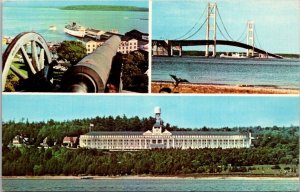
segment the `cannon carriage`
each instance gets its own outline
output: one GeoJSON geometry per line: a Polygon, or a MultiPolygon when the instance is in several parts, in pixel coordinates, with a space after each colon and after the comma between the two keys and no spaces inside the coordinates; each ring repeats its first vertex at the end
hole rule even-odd
{"type": "Polygon", "coordinates": [[[3,54],[2,77],[2,90],[5,91],[6,84],[9,82],[8,77],[12,72],[18,78],[18,82],[21,86],[19,91],[38,92],[69,92],[92,93],[102,93],[123,92],[121,79],[122,59],[121,54],[117,52],[121,39],[117,36],[112,36],[93,52],[85,57],[76,64],[68,68],[68,70],[62,76],[60,84],[55,86],[53,82],[53,66],[56,61],[52,59],[52,55],[44,38],[36,32],[24,32],[15,37],[13,41],[9,45],[3,54]],[[18,55],[24,63],[23,70],[21,70],[13,64],[18,55]]]}

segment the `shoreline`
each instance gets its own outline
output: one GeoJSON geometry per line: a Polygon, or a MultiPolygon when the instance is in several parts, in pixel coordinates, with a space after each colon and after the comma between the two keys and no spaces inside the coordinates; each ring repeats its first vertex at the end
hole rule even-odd
{"type": "MultiPolygon", "coordinates": [[[[269,94],[300,94],[300,90],[298,89],[280,88],[269,86],[264,86],[242,85],[234,85],[220,84],[198,83],[182,83],[178,85],[178,86],[174,91],[174,92],[185,93],[194,93],[215,94],[269,94]]],[[[152,81],[151,84],[151,93],[158,93],[161,88],[167,87],[172,89],[175,87],[174,86],[173,82],[169,81],[152,81]]]]}
{"type": "MultiPolygon", "coordinates": [[[[181,180],[185,179],[190,180],[278,180],[276,179],[285,180],[299,180],[299,176],[257,176],[253,175],[243,176],[234,176],[232,175],[228,176],[224,175],[216,176],[215,175],[211,176],[202,175],[192,176],[189,175],[185,176],[151,176],[136,175],[132,176],[87,176],[91,178],[87,180],[137,180],[135,179],[144,180],[177,180],[175,179],[181,180]]],[[[22,179],[27,180],[25,179],[48,180],[67,180],[76,179],[80,180],[82,176],[2,176],[1,178],[2,180],[9,179],[22,179]]],[[[82,179],[85,180],[87,179],[82,179]]]]}

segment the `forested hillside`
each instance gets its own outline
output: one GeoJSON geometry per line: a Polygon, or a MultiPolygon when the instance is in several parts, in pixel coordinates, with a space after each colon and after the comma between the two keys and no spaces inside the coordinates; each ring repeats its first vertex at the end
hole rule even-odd
{"type": "MultiPolygon", "coordinates": [[[[216,129],[204,127],[197,129],[203,131],[232,131],[251,132],[254,137],[253,146],[249,149],[196,149],[182,150],[178,149],[150,150],[131,152],[113,152],[101,150],[89,149],[70,149],[61,147],[62,140],[66,136],[78,136],[88,132],[90,123],[94,124],[93,131],[145,131],[152,128],[155,121],[152,117],[139,119],[139,117],[128,118],[124,115],[123,117],[98,117],[94,118],[59,122],[52,120],[45,122],[29,122],[24,119],[20,122],[11,121],[3,123],[3,175],[77,175],[81,174],[98,175],[132,175],[141,174],[164,175],[197,174],[237,174],[244,173],[249,174],[294,175],[298,175],[299,151],[299,127],[292,126],[288,127],[269,127],[263,128],[259,127],[233,128],[228,128],[216,129]],[[12,140],[17,135],[21,135],[29,138],[28,143],[22,147],[8,147],[12,140]],[[47,149],[40,146],[41,141],[46,137],[50,138],[47,144],[52,147],[47,149]],[[261,165],[270,165],[266,167],[261,165]]],[[[164,127],[170,130],[185,131],[190,129],[179,128],[166,123],[164,127]]]]}

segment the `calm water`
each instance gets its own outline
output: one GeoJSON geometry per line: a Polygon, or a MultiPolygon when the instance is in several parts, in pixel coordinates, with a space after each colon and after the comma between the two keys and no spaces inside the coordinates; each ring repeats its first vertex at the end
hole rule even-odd
{"type": "Polygon", "coordinates": [[[270,59],[266,60],[258,59],[217,59],[211,58],[211,59],[195,57],[154,57],[152,63],[152,80],[166,80],[170,81],[172,80],[169,74],[174,74],[178,77],[186,79],[191,82],[196,83],[226,84],[233,85],[243,84],[260,86],[261,85],[273,86],[285,88],[300,88],[300,59],[270,59]]]}
{"type": "Polygon", "coordinates": [[[124,33],[134,29],[144,32],[148,32],[148,12],[138,12],[116,11],[87,11],[65,10],[61,10],[57,8],[20,7],[8,7],[4,5],[3,10],[3,36],[15,36],[20,33],[26,31],[34,31],[39,33],[49,42],[58,42],[64,40],[71,40],[75,38],[65,34],[63,31],[65,25],[72,22],[77,22],[83,26],[91,28],[106,30],[117,29],[120,33],[124,33]],[[55,31],[49,31],[49,25],[55,25],[58,29],[55,31]]]}
{"type": "Polygon", "coordinates": [[[299,187],[298,180],[291,179],[252,180],[208,180],[186,179],[144,180],[143,179],[131,180],[120,179],[116,180],[19,180],[3,179],[3,190],[6,191],[298,191],[299,187]]]}

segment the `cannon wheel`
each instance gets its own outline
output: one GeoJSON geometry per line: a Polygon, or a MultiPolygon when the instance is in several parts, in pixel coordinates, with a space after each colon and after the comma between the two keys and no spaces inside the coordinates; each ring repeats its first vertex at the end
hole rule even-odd
{"type": "Polygon", "coordinates": [[[42,36],[37,33],[33,32],[23,32],[16,36],[6,49],[3,55],[2,78],[2,90],[4,91],[7,78],[10,70],[21,80],[24,80],[35,74],[51,63],[51,54],[48,47],[46,42],[42,36]],[[25,74],[19,69],[13,65],[13,61],[15,58],[17,53],[21,53],[23,61],[24,61],[27,74],[25,74]]]}

